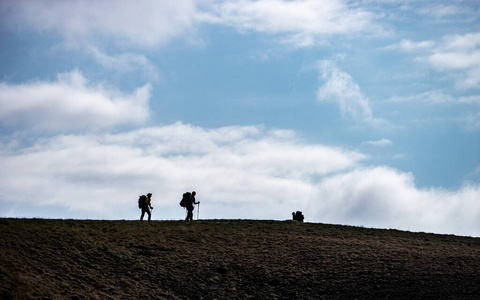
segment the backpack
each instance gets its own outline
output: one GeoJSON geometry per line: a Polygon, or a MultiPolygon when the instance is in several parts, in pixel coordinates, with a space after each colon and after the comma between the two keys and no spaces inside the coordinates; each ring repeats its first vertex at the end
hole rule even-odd
{"type": "Polygon", "coordinates": [[[304,217],[301,211],[297,211],[295,215],[294,221],[295,220],[296,220],[300,222],[303,222],[304,221],[304,217]]]}
{"type": "Polygon", "coordinates": [[[191,201],[191,193],[189,192],[185,192],[187,193],[184,193],[182,198],[179,204],[180,204],[181,207],[187,207],[191,201]]]}
{"type": "Polygon", "coordinates": [[[146,202],[147,198],[145,195],[141,195],[140,197],[139,195],[138,205],[140,209],[145,206],[146,206],[146,202]]]}

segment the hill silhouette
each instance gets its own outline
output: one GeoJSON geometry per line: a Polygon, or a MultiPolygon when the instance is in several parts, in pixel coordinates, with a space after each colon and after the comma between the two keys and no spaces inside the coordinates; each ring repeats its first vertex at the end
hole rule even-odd
{"type": "Polygon", "coordinates": [[[0,299],[7,299],[413,299],[479,299],[480,293],[480,239],[465,237],[309,223],[303,224],[291,221],[225,220],[196,221],[189,223],[181,221],[154,221],[150,222],[120,221],[19,219],[0,219],[0,299]]]}

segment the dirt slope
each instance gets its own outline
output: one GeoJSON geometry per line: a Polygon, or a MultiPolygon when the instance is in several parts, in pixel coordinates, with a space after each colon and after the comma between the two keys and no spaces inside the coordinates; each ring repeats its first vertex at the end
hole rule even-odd
{"type": "Polygon", "coordinates": [[[0,299],[249,299],[453,299],[480,299],[480,239],[473,238],[316,224],[301,224],[289,221],[212,220],[187,223],[180,221],[156,221],[151,223],[134,221],[112,221],[0,219],[0,299]]]}

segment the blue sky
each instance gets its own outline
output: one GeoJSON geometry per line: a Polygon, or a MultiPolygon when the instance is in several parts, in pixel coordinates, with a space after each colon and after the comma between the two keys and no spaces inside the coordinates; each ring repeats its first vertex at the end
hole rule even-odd
{"type": "Polygon", "coordinates": [[[153,192],[154,220],[182,219],[185,213],[178,205],[182,192],[195,189],[201,202],[201,218],[289,219],[292,211],[303,210],[306,221],[480,236],[480,3],[476,1],[291,1],[271,0],[249,1],[0,1],[0,216],[11,217],[135,219],[140,215],[135,203],[139,195],[153,192]]]}

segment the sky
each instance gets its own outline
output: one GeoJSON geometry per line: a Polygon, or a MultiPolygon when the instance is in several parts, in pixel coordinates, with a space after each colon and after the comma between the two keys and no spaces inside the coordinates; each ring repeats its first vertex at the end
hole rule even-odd
{"type": "Polygon", "coordinates": [[[105,1],[81,0],[0,0],[0,217],[138,220],[137,196],[152,192],[152,220],[182,220],[186,212],[178,205],[184,191],[197,191],[200,219],[291,219],[292,211],[303,211],[305,221],[480,237],[480,2],[475,0],[460,1],[332,0],[182,0],[105,1]]]}

